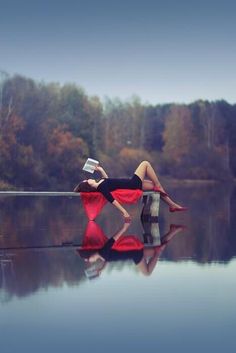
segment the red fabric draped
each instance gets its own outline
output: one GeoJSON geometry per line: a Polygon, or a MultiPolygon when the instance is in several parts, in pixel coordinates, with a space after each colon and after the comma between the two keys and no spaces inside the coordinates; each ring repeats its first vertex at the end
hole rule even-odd
{"type": "MultiPolygon", "coordinates": [[[[84,236],[82,245],[81,250],[98,250],[102,248],[105,244],[108,239],[102,230],[99,225],[92,221],[90,221],[87,225],[84,236]]],[[[143,244],[136,236],[132,235],[127,236],[123,235],[113,244],[112,249],[119,251],[138,250],[143,249],[144,245],[143,244]]]]}
{"type": "Polygon", "coordinates": [[[135,236],[131,235],[127,236],[122,236],[113,244],[112,249],[119,251],[138,250],[143,249],[144,247],[143,243],[135,236]]]}
{"type": "MultiPolygon", "coordinates": [[[[99,192],[81,192],[82,203],[89,220],[94,220],[99,214],[106,203],[108,202],[103,195],[99,192]]],[[[111,193],[116,200],[121,203],[125,203],[130,204],[137,202],[143,194],[142,190],[137,189],[133,190],[129,189],[121,189],[111,192],[111,193]]]]}
{"type": "Polygon", "coordinates": [[[82,244],[82,249],[85,250],[94,250],[102,248],[108,239],[98,224],[92,221],[89,221],[86,228],[82,244]]]}
{"type": "Polygon", "coordinates": [[[89,220],[95,220],[95,219],[99,214],[106,203],[107,201],[103,195],[101,193],[97,192],[80,192],[81,195],[83,206],[89,220]]]}

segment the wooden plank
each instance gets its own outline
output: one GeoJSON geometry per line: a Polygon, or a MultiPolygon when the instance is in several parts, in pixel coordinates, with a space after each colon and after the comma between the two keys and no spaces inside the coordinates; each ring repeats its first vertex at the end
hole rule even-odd
{"type": "MultiPolygon", "coordinates": [[[[5,196],[63,196],[76,197],[80,196],[80,193],[72,192],[64,192],[40,191],[0,191],[0,195],[5,196]]],[[[152,191],[147,191],[142,194],[146,195],[150,195],[154,192],[152,191]]]]}
{"type": "MultiPolygon", "coordinates": [[[[158,218],[160,202],[160,194],[156,192],[150,191],[145,191],[142,198],[143,200],[143,208],[141,214],[141,219],[144,221],[154,222],[158,222],[158,218]]],[[[74,192],[54,192],[48,191],[50,192],[44,191],[0,191],[0,196],[7,197],[26,196],[49,197],[53,196],[56,197],[60,196],[69,197],[81,197],[80,193],[74,192]]]]}
{"type": "Polygon", "coordinates": [[[70,192],[58,192],[34,191],[0,191],[0,195],[5,196],[69,196],[76,197],[80,196],[80,193],[70,192]]]}

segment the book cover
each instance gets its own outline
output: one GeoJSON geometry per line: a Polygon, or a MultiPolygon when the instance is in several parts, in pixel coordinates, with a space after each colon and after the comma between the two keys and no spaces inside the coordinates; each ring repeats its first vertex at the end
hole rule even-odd
{"type": "Polygon", "coordinates": [[[90,173],[94,173],[95,168],[97,167],[99,163],[98,161],[91,158],[88,158],[83,167],[83,170],[90,173]]]}

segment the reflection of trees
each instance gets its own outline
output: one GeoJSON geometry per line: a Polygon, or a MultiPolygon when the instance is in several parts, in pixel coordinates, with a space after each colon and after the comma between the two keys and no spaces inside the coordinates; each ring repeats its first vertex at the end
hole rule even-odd
{"type": "Polygon", "coordinates": [[[198,262],[202,263],[219,262],[229,262],[236,253],[236,247],[231,237],[232,225],[232,220],[230,216],[230,201],[232,193],[232,187],[218,184],[216,185],[205,185],[193,186],[179,189],[175,187],[172,192],[178,200],[183,200],[184,204],[190,205],[190,210],[184,218],[189,228],[188,234],[188,238],[179,239],[178,243],[172,242],[165,253],[168,259],[172,260],[176,260],[180,258],[192,258],[198,262]]]}
{"type": "MultiPolygon", "coordinates": [[[[181,223],[187,225],[188,229],[184,234],[175,236],[163,253],[162,258],[169,261],[177,261],[185,259],[192,259],[198,263],[229,262],[236,254],[236,241],[233,231],[236,227],[235,217],[236,207],[236,192],[231,192],[230,186],[221,187],[217,185],[184,187],[174,186],[168,188],[170,195],[191,209],[185,214],[171,215],[165,205],[161,204],[160,215],[160,235],[164,234],[170,223],[181,223]]],[[[79,198],[55,197],[42,198],[28,197],[0,197],[1,208],[0,219],[0,248],[9,247],[22,247],[42,245],[59,245],[66,242],[81,243],[87,221],[79,198]]],[[[60,287],[64,282],[70,285],[77,284],[84,280],[84,263],[72,250],[66,248],[58,250],[49,249],[44,251],[28,250],[11,251],[11,263],[7,261],[3,263],[5,274],[0,273],[0,287],[1,293],[4,289],[10,295],[22,296],[50,286],[60,287]]],[[[107,236],[111,236],[121,221],[115,210],[107,205],[97,220],[107,236]]],[[[143,230],[140,221],[133,221],[128,233],[136,235],[143,241],[143,230]]],[[[131,206],[131,213],[134,219],[139,220],[141,205],[137,206],[131,206]]],[[[0,250],[0,260],[9,259],[4,252],[0,250]]],[[[125,265],[121,263],[119,269],[125,265]]]]}
{"type": "MultiPolygon", "coordinates": [[[[0,199],[2,206],[1,210],[0,239],[0,248],[19,247],[50,245],[59,245],[66,242],[73,242],[80,243],[82,236],[83,222],[86,223],[83,213],[79,198],[69,199],[65,197],[42,197],[37,198],[33,197],[7,197],[0,199]]],[[[4,262],[9,252],[1,252],[0,259],[5,272],[1,271],[0,278],[0,287],[9,293],[18,295],[19,296],[36,291],[40,288],[46,288],[51,285],[56,286],[60,286],[65,282],[69,284],[77,283],[79,279],[83,276],[83,266],[77,256],[71,251],[60,251],[48,250],[39,252],[34,250],[24,251],[14,251],[14,257],[13,261],[14,269],[14,276],[8,271],[4,262]]]]}
{"type": "Polygon", "coordinates": [[[69,285],[77,284],[78,282],[83,281],[84,273],[82,260],[71,250],[66,249],[58,251],[50,250],[39,251],[31,250],[17,251],[12,262],[13,264],[14,275],[8,271],[4,273],[1,270],[0,277],[1,288],[8,293],[8,299],[15,295],[21,297],[37,291],[40,289],[46,290],[49,286],[60,287],[66,282],[69,285]]]}
{"type": "Polygon", "coordinates": [[[7,246],[15,246],[39,245],[60,244],[67,241],[71,241],[81,237],[82,230],[86,221],[79,198],[55,197],[8,197],[0,199],[2,206],[1,215],[2,221],[0,225],[1,229],[0,247],[7,246]]]}

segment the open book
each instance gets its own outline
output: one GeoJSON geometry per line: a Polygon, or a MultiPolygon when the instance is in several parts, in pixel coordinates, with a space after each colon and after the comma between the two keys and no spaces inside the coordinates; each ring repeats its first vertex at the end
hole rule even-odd
{"type": "Polygon", "coordinates": [[[91,280],[97,277],[98,277],[99,272],[96,266],[96,264],[93,264],[91,267],[86,269],[85,272],[86,277],[91,280]]]}
{"type": "Polygon", "coordinates": [[[99,162],[96,160],[89,158],[88,158],[83,167],[83,170],[88,172],[90,173],[94,173],[95,168],[98,166],[99,162]]]}

